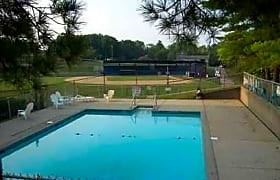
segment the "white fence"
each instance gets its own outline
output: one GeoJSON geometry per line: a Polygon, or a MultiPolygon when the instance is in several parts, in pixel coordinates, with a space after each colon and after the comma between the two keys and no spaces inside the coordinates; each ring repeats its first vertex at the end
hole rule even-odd
{"type": "Polygon", "coordinates": [[[263,79],[245,72],[244,71],[243,80],[243,86],[249,90],[249,91],[253,92],[259,96],[263,98],[267,101],[274,105],[275,107],[280,108],[280,84],[275,82],[263,79]]]}

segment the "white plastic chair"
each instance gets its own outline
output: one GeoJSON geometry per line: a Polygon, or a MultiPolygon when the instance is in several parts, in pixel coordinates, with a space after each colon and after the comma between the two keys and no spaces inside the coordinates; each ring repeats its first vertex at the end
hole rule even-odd
{"type": "Polygon", "coordinates": [[[18,116],[24,116],[24,118],[26,121],[28,117],[33,109],[34,105],[34,103],[32,102],[30,103],[28,103],[25,110],[18,110],[18,116]]]}
{"type": "Polygon", "coordinates": [[[61,101],[59,101],[59,99],[57,95],[55,94],[51,94],[50,97],[52,102],[56,109],[58,109],[59,106],[65,104],[61,101]]]}
{"type": "Polygon", "coordinates": [[[62,96],[60,92],[58,91],[56,91],[55,94],[57,95],[58,99],[58,101],[65,103],[63,104],[68,104],[72,103],[72,99],[68,96],[62,96]]]}
{"type": "Polygon", "coordinates": [[[107,102],[111,101],[114,95],[114,90],[108,90],[108,94],[104,94],[104,97],[107,102]]]}

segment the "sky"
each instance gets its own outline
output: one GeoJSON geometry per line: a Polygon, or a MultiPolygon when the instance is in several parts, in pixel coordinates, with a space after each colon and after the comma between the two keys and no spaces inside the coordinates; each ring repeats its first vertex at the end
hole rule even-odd
{"type": "MultiPolygon", "coordinates": [[[[144,19],[139,10],[138,10],[141,4],[141,0],[81,0],[85,5],[85,10],[83,11],[83,15],[81,19],[86,25],[81,26],[81,30],[80,34],[92,34],[94,33],[113,36],[118,40],[138,40],[142,41],[146,44],[156,44],[160,39],[166,47],[173,42],[168,36],[160,34],[156,27],[152,23],[148,22],[144,22],[144,19]]],[[[46,5],[50,4],[50,0],[39,0],[41,5],[46,5]]],[[[53,28],[60,33],[63,29],[57,27],[57,26],[53,28]]]]}
{"type": "MultiPolygon", "coordinates": [[[[146,44],[156,44],[160,40],[166,46],[172,44],[172,38],[166,35],[160,34],[159,30],[150,22],[145,22],[144,18],[139,10],[142,0],[78,0],[85,4],[85,8],[81,17],[81,21],[86,22],[81,27],[79,34],[99,34],[108,35],[114,37],[119,41],[124,40],[138,40],[142,41],[146,44]]],[[[50,0],[38,0],[40,5],[46,6],[50,4],[50,0]]],[[[204,36],[198,40],[199,45],[207,44],[204,36]]],[[[64,29],[53,24],[53,28],[58,32],[62,32],[64,29]]]]}
{"type": "Polygon", "coordinates": [[[83,20],[86,24],[82,29],[82,34],[99,33],[109,35],[114,37],[120,40],[127,40],[125,39],[134,40],[141,40],[146,44],[151,43],[155,44],[160,40],[166,45],[171,43],[171,40],[165,35],[160,35],[158,30],[156,29],[154,25],[148,22],[144,22],[144,19],[140,11],[136,10],[140,8],[141,0],[83,0],[86,4],[86,10],[84,11],[83,20]]]}

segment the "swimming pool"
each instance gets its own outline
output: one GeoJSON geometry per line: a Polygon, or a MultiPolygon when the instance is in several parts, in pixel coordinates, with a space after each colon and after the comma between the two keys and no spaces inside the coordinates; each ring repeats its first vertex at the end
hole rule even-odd
{"type": "Polygon", "coordinates": [[[150,109],[137,109],[132,111],[114,110],[88,110],[62,122],[62,124],[21,143],[19,146],[2,155],[1,161],[3,172],[29,174],[39,174],[42,176],[51,176],[71,178],[106,179],[177,179],[200,180],[206,179],[202,127],[200,113],[195,113],[160,111],[154,112],[150,109]]]}

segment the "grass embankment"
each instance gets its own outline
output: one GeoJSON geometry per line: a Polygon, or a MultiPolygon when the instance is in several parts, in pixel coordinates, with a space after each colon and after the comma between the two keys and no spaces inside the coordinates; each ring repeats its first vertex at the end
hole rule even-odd
{"type": "MultiPolygon", "coordinates": [[[[63,77],[45,77],[42,79],[43,83],[43,90],[45,94],[46,98],[52,93],[58,90],[64,95],[70,95],[79,94],[89,96],[93,96],[98,98],[102,98],[105,91],[105,93],[110,89],[115,89],[115,98],[132,98],[132,85],[106,85],[105,87],[102,85],[80,84],[74,84],[71,82],[65,82],[63,77]]],[[[169,99],[176,98],[182,99],[189,98],[195,98],[195,90],[200,86],[202,90],[212,88],[216,88],[220,85],[216,82],[205,79],[200,80],[198,79],[194,79],[187,83],[183,84],[170,84],[171,90],[166,92],[166,85],[145,85],[141,86],[141,94],[138,98],[145,98],[153,96],[156,92],[158,98],[165,98],[169,99]]],[[[4,87],[1,83],[1,92],[0,97],[13,97],[21,95],[15,88],[10,85],[4,87]]],[[[148,77],[143,76],[139,76],[139,79],[143,79],[147,80],[148,77]]],[[[124,77],[123,75],[123,79],[128,79],[133,77],[124,77]]]]}
{"type": "MultiPolygon", "coordinates": [[[[64,61],[57,64],[56,73],[59,76],[66,76],[66,77],[70,76],[89,75],[93,75],[95,71],[97,72],[102,66],[102,61],[98,60],[93,60],[95,61],[81,61],[77,64],[72,65],[70,69],[67,64],[64,61]]],[[[22,95],[19,91],[17,91],[14,85],[7,83],[4,82],[0,80],[0,98],[17,97],[17,96],[22,95]]],[[[62,86],[66,86],[64,84],[64,77],[45,77],[41,79],[44,86],[58,86],[59,90],[62,86]]],[[[30,90],[25,90],[28,91],[30,90]]]]}
{"type": "Polygon", "coordinates": [[[73,76],[92,75],[100,73],[101,70],[103,65],[103,61],[98,60],[94,60],[92,61],[81,61],[77,64],[73,64],[70,68],[65,62],[62,62],[58,63],[55,74],[58,76],[68,76],[66,77],[73,76]]]}
{"type": "MultiPolygon", "coordinates": [[[[26,94],[27,93],[31,91],[28,89],[23,90],[22,92],[18,91],[14,85],[7,83],[3,82],[0,82],[0,98],[4,98],[15,97],[22,96],[22,94],[26,94]]],[[[49,87],[57,87],[59,90],[60,88],[65,86],[64,77],[45,77],[41,79],[43,80],[42,81],[43,89],[49,89],[49,87]]]]}

